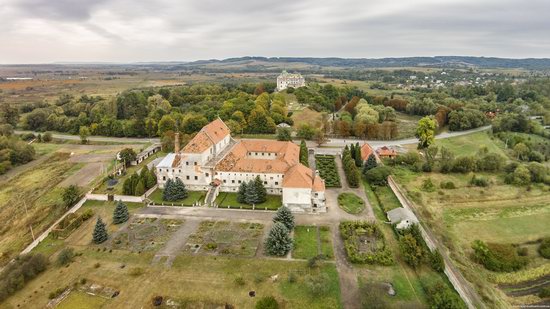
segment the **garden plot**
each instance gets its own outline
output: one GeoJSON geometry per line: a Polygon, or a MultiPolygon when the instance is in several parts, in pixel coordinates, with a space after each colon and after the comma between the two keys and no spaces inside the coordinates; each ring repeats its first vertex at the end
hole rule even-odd
{"type": "Polygon", "coordinates": [[[133,218],[129,224],[111,237],[108,242],[110,248],[115,249],[128,250],[133,252],[152,251],[156,250],[165,244],[170,238],[174,232],[178,230],[183,223],[182,220],[150,218],[133,218]]]}
{"type": "Polygon", "coordinates": [[[338,173],[337,166],[335,161],[335,157],[330,155],[316,155],[315,157],[317,170],[319,170],[320,176],[325,182],[325,187],[335,187],[340,188],[341,186],[340,178],[338,173]]]}
{"type": "Polygon", "coordinates": [[[252,257],[255,255],[263,233],[264,225],[256,223],[240,223],[224,221],[203,221],[195,233],[190,236],[186,245],[185,251],[193,253],[198,253],[218,255],[226,255],[252,257]]]}
{"type": "Polygon", "coordinates": [[[354,263],[361,263],[385,265],[389,265],[393,264],[393,259],[391,251],[387,245],[383,234],[379,227],[373,223],[365,222],[357,222],[345,221],[340,223],[340,229],[341,235],[344,240],[346,252],[350,261],[354,263]]]}

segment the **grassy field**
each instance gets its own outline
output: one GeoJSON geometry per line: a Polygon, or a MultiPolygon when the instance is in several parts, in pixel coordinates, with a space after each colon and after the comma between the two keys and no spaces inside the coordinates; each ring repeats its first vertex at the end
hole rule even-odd
{"type": "MultiPolygon", "coordinates": [[[[237,200],[237,193],[225,192],[221,192],[216,199],[215,202],[220,208],[233,208],[252,209],[252,205],[247,204],[243,203],[239,203],[237,200]]],[[[255,205],[255,209],[268,210],[277,210],[282,204],[282,197],[279,195],[267,195],[267,200],[263,203],[255,205]]]]}
{"type": "Polygon", "coordinates": [[[83,292],[77,291],[73,291],[55,308],[62,309],[95,309],[100,308],[109,300],[98,296],[94,296],[83,292]]]}
{"type": "Polygon", "coordinates": [[[322,118],[321,113],[313,110],[309,108],[305,108],[303,109],[294,111],[291,117],[294,121],[293,128],[298,129],[302,124],[307,124],[317,128],[322,125],[322,118]]]}
{"type": "MultiPolygon", "coordinates": [[[[503,149],[504,144],[497,138],[492,137],[486,132],[478,132],[476,133],[445,139],[436,139],[435,145],[441,147],[445,147],[451,151],[457,156],[464,155],[475,155],[482,146],[486,146],[489,152],[499,154],[506,158],[508,156],[503,149]]],[[[406,147],[412,147],[416,148],[416,145],[410,145],[406,147]]]]}
{"type": "Polygon", "coordinates": [[[4,263],[20,251],[33,240],[29,226],[32,226],[34,233],[38,235],[56,220],[66,209],[61,199],[62,188],[56,186],[83,166],[69,161],[69,153],[56,153],[34,169],[28,170],[23,172],[4,184],[0,188],[0,219],[3,223],[0,227],[0,264],[4,263]]]}
{"type": "Polygon", "coordinates": [[[396,138],[397,139],[409,138],[414,137],[416,132],[416,128],[418,124],[418,121],[422,118],[421,116],[411,115],[400,112],[396,112],[398,127],[398,134],[396,138]]]}
{"type": "MultiPolygon", "coordinates": [[[[121,291],[119,296],[104,301],[103,306],[111,308],[150,308],[152,298],[158,296],[176,301],[181,304],[193,304],[199,308],[203,306],[231,304],[237,308],[252,308],[259,297],[274,296],[283,308],[341,308],[338,274],[333,263],[322,263],[316,268],[308,268],[305,262],[280,259],[249,258],[235,256],[183,253],[177,256],[170,269],[161,264],[150,265],[155,252],[130,252],[126,250],[99,250],[103,247],[90,244],[91,233],[95,221],[87,221],[59,246],[53,251],[57,252],[67,245],[74,248],[79,254],[68,267],[58,267],[53,264],[47,270],[2,304],[2,308],[9,309],[43,307],[48,301],[48,294],[60,288],[71,286],[82,279],[121,291]],[[320,276],[324,277],[327,289],[322,295],[313,294],[307,287],[306,281],[320,276]],[[256,292],[256,298],[249,297],[248,292],[252,290],[256,292]]],[[[113,207],[110,203],[92,202],[83,207],[94,209],[106,220],[111,235],[122,227],[112,225],[110,217],[113,207]]],[[[78,292],[71,292],[68,298],[61,303],[62,308],[78,308],[82,302],[95,305],[100,303],[100,299],[90,298],[78,292]]],[[[206,230],[220,236],[227,225],[222,222],[206,230]]],[[[235,222],[244,231],[250,231],[249,227],[235,222]]],[[[139,205],[131,205],[131,212],[135,211],[139,205]]],[[[35,251],[43,252],[40,247],[35,251]]]]}
{"type": "Polygon", "coordinates": [[[185,206],[193,206],[194,203],[198,202],[203,203],[206,196],[206,192],[202,191],[188,191],[188,195],[185,199],[173,201],[164,201],[162,197],[163,195],[163,189],[156,189],[148,198],[156,204],[160,205],[164,205],[185,206]]]}
{"type": "Polygon", "coordinates": [[[318,249],[318,240],[317,227],[313,226],[296,226],[294,229],[294,247],[292,253],[292,258],[304,259],[308,259],[316,256],[319,254],[318,249]]]}
{"type": "MultiPolygon", "coordinates": [[[[55,239],[50,235],[40,243],[33,251],[41,253],[47,256],[51,256],[53,255],[62,248],[68,245],[84,248],[91,243],[91,236],[96,223],[97,217],[101,217],[107,226],[108,233],[113,234],[118,230],[119,226],[112,224],[112,218],[116,203],[114,202],[94,201],[88,200],[83,205],[75,214],[81,214],[90,209],[94,212],[94,216],[86,221],[68,237],[65,240],[55,239]]],[[[130,213],[134,213],[144,205],[140,203],[126,203],[130,213]]]]}
{"type": "Polygon", "coordinates": [[[360,197],[353,193],[342,193],[338,195],[338,203],[339,207],[348,213],[353,214],[358,214],[362,212],[365,208],[365,203],[360,197]]]}
{"type": "MultiPolygon", "coordinates": [[[[526,268],[513,274],[499,274],[488,271],[470,259],[472,241],[478,239],[488,242],[520,245],[529,248],[533,246],[529,243],[545,236],[550,236],[550,231],[547,227],[550,220],[550,187],[543,184],[533,184],[529,187],[504,184],[504,173],[476,173],[476,175],[488,179],[490,183],[489,187],[477,187],[470,184],[473,173],[467,174],[416,173],[404,168],[394,168],[395,177],[408,193],[409,197],[417,206],[422,219],[439,235],[468,280],[473,282],[481,295],[493,306],[507,306],[513,304],[538,302],[536,295],[531,295],[529,299],[507,297],[499,290],[494,288],[493,281],[504,282],[518,278],[535,279],[545,274],[550,274],[550,268],[540,268],[546,262],[539,257],[535,248],[530,248],[528,256],[529,262],[526,268]],[[435,184],[436,190],[428,192],[422,190],[422,183],[428,178],[435,184]],[[450,181],[454,183],[456,189],[440,189],[440,183],[450,181]]],[[[491,138],[485,131],[435,142],[439,145],[447,147],[458,155],[475,155],[481,146],[486,146],[489,150],[507,157],[507,152],[503,150],[503,145],[500,140],[491,138]]]]}

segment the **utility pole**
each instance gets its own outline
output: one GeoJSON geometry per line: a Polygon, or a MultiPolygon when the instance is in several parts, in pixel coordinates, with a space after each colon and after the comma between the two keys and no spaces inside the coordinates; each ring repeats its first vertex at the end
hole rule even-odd
{"type": "MultiPolygon", "coordinates": [[[[32,228],[32,224],[29,224],[30,231],[32,236],[34,242],[35,238],[34,233],[32,228]]],[[[26,201],[25,200],[21,198],[23,201],[24,206],[27,217],[28,215],[28,210],[26,205],[26,201]]]]}

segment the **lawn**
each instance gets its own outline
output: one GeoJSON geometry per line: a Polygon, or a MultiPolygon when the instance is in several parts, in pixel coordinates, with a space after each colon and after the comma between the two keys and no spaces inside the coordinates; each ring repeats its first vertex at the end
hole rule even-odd
{"type": "Polygon", "coordinates": [[[98,296],[94,296],[80,291],[71,291],[70,294],[55,308],[62,309],[94,309],[101,308],[108,300],[104,298],[98,296]]]}
{"type": "Polygon", "coordinates": [[[374,191],[385,213],[393,209],[398,208],[403,206],[401,204],[389,186],[375,186],[374,191]]]}
{"type": "Polygon", "coordinates": [[[509,213],[505,209],[486,214],[482,211],[471,213],[466,216],[453,216],[453,230],[459,240],[467,247],[474,239],[480,239],[487,242],[510,243],[523,243],[533,241],[545,237],[550,236],[550,230],[547,228],[550,221],[550,204],[534,206],[522,208],[518,207],[514,207],[509,213]]]}
{"type": "Polygon", "coordinates": [[[330,229],[328,226],[320,226],[319,229],[320,233],[321,249],[321,254],[330,259],[333,259],[334,257],[332,241],[332,237],[330,229]]]}
{"type": "MultiPolygon", "coordinates": [[[[225,192],[221,192],[218,196],[215,201],[219,208],[224,208],[247,209],[252,209],[253,205],[242,203],[237,202],[237,193],[225,192]]],[[[265,210],[276,210],[281,207],[282,203],[282,197],[279,195],[267,195],[267,199],[264,203],[256,204],[254,209],[265,210]]]]}
{"type": "Polygon", "coordinates": [[[321,254],[329,259],[333,259],[332,238],[329,227],[325,226],[296,226],[294,229],[294,246],[291,257],[299,259],[309,259],[321,254]]]}
{"type": "Polygon", "coordinates": [[[475,155],[479,151],[480,147],[485,146],[487,147],[490,153],[496,153],[501,155],[506,158],[507,156],[502,147],[503,143],[499,139],[491,137],[488,133],[483,131],[446,139],[436,139],[435,145],[446,148],[453,152],[456,156],[475,155]]]}
{"type": "Polygon", "coordinates": [[[325,186],[329,188],[332,187],[341,187],[340,177],[339,176],[336,163],[335,161],[335,157],[330,155],[315,155],[316,164],[316,168],[319,170],[320,176],[325,182],[325,186]]]}
{"type": "Polygon", "coordinates": [[[184,206],[193,206],[194,203],[203,203],[206,196],[206,192],[202,191],[188,191],[188,195],[185,199],[173,201],[164,201],[162,197],[163,195],[163,189],[157,188],[148,198],[156,204],[161,205],[184,206]]]}
{"type": "Polygon", "coordinates": [[[348,213],[353,214],[358,214],[362,212],[365,208],[365,203],[360,197],[353,193],[342,193],[338,195],[338,203],[340,208],[341,208],[348,213]]]}
{"type": "Polygon", "coordinates": [[[294,247],[292,253],[292,258],[304,259],[308,259],[319,255],[318,235],[318,231],[316,226],[296,226],[294,229],[294,247]]]}
{"type": "Polygon", "coordinates": [[[396,112],[396,118],[398,125],[398,133],[396,139],[401,139],[414,137],[416,132],[416,128],[418,124],[418,121],[423,117],[414,115],[410,115],[400,112],[396,112]]]}

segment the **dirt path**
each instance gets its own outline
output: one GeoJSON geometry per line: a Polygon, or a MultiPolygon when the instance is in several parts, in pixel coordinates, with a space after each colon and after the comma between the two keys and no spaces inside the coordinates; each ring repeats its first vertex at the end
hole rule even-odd
{"type": "Polygon", "coordinates": [[[360,308],[361,306],[359,294],[359,287],[357,275],[357,271],[353,269],[353,266],[347,260],[343,241],[339,234],[339,229],[337,224],[332,224],[331,229],[333,244],[334,254],[339,277],[340,286],[342,303],[345,309],[353,309],[360,308]]]}
{"type": "Polygon", "coordinates": [[[152,261],[152,264],[156,264],[160,262],[163,257],[167,257],[164,265],[170,269],[175,258],[181,251],[185,245],[189,236],[199,227],[200,220],[186,220],[182,226],[176,231],[166,243],[165,246],[156,253],[152,261]]]}

